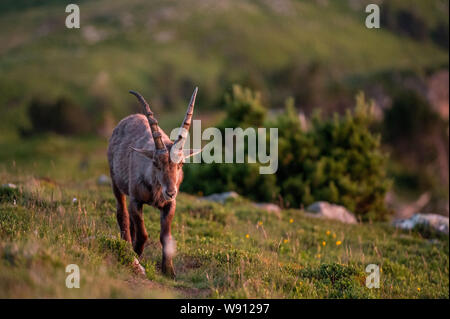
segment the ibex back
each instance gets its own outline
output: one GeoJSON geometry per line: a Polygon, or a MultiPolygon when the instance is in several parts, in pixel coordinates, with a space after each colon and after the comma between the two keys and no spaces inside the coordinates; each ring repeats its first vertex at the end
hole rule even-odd
{"type": "Polygon", "coordinates": [[[177,138],[174,142],[159,128],[158,123],[144,98],[137,92],[129,91],[138,98],[144,109],[144,115],[138,114],[131,115],[121,120],[114,130],[110,139],[108,149],[108,157],[113,191],[117,201],[117,219],[120,229],[122,239],[132,243],[134,251],[141,257],[148,235],[144,224],[142,209],[144,203],[159,209],[161,213],[160,222],[161,226],[160,239],[162,246],[162,271],[169,276],[175,276],[172,260],[174,252],[174,244],[171,234],[171,224],[175,211],[177,194],[183,178],[182,168],[184,159],[197,153],[202,150],[185,150],[184,146],[192,118],[197,91],[196,87],[192,96],[177,138]],[[125,196],[129,196],[129,204],[127,209],[125,196]]]}

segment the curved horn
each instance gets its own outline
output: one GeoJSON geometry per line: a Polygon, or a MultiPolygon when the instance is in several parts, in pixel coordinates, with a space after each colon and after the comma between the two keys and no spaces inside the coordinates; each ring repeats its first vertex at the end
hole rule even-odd
{"type": "Polygon", "coordinates": [[[187,110],[184,120],[181,126],[179,131],[177,140],[174,142],[179,148],[181,150],[183,149],[186,139],[188,131],[189,131],[193,114],[196,96],[198,91],[198,87],[196,87],[191,97],[187,110]]]}
{"type": "Polygon", "coordinates": [[[142,96],[138,93],[130,90],[129,93],[130,93],[136,96],[142,105],[144,109],[144,112],[148,120],[152,134],[154,142],[155,142],[155,148],[158,150],[167,150],[165,145],[162,141],[161,134],[159,131],[158,121],[155,119],[153,113],[150,108],[149,105],[142,96]]]}

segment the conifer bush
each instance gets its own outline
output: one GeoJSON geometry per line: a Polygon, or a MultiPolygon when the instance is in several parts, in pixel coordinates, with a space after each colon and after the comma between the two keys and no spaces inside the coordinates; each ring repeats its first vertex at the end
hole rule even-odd
{"type": "Polygon", "coordinates": [[[278,127],[278,171],[271,175],[259,175],[258,164],[191,164],[186,167],[185,181],[182,185],[184,191],[207,194],[233,190],[254,200],[280,202],[287,207],[305,207],[316,201],[326,201],[344,206],[364,220],[384,220],[390,212],[385,205],[384,198],[391,185],[391,181],[386,177],[386,168],[387,156],[380,149],[380,137],[370,130],[373,121],[371,106],[366,102],[363,93],[357,96],[355,108],[342,116],[335,114],[332,118],[324,119],[319,114],[314,115],[307,128],[302,126],[291,100],[286,103],[285,111],[271,122],[266,120],[266,110],[262,105],[258,94],[254,94],[248,89],[234,86],[232,92],[224,99],[227,112],[227,116],[219,126],[222,129],[226,127],[278,127]]]}

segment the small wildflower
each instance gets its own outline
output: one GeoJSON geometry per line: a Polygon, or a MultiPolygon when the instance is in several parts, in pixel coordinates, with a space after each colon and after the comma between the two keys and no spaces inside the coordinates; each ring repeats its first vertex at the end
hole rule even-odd
{"type": "Polygon", "coordinates": [[[261,222],[260,220],[258,223],[258,226],[262,226],[263,224],[262,220],[261,222]]]}
{"type": "Polygon", "coordinates": [[[290,241],[288,239],[284,239],[283,243],[286,244],[290,241]]]}
{"type": "Polygon", "coordinates": [[[331,234],[330,230],[327,230],[326,233],[327,237],[328,236],[331,234]]]}
{"type": "Polygon", "coordinates": [[[338,246],[342,244],[342,242],[340,241],[336,241],[336,245],[338,246]]]}
{"type": "Polygon", "coordinates": [[[245,237],[246,238],[248,239],[250,236],[249,234],[246,234],[245,237]]]}
{"type": "Polygon", "coordinates": [[[295,221],[291,218],[289,221],[290,224],[291,222],[291,224],[295,221]]]}
{"type": "Polygon", "coordinates": [[[420,286],[419,288],[418,286],[417,291],[420,292],[421,290],[420,286]]]}
{"type": "Polygon", "coordinates": [[[336,234],[334,232],[332,235],[333,238],[336,238],[336,234]]]}
{"type": "Polygon", "coordinates": [[[77,198],[75,196],[72,201],[74,203],[78,202],[77,201],[77,198]]]}
{"type": "Polygon", "coordinates": [[[303,283],[301,280],[299,283],[300,286],[304,284],[303,283]]]}
{"type": "Polygon", "coordinates": [[[322,246],[326,246],[326,241],[323,241],[322,244],[322,246]]]}
{"type": "Polygon", "coordinates": [[[320,259],[321,258],[321,254],[317,254],[316,257],[320,259]]]}

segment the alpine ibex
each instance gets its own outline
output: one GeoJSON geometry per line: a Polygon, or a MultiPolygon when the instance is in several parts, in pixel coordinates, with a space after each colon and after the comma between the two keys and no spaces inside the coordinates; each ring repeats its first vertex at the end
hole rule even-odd
{"type": "Polygon", "coordinates": [[[113,191],[117,201],[117,219],[120,229],[122,239],[132,243],[134,250],[140,257],[148,237],[143,218],[143,204],[148,204],[160,210],[160,241],[162,245],[162,272],[170,276],[175,276],[172,260],[174,252],[174,242],[171,235],[171,224],[175,211],[177,193],[183,178],[182,166],[185,158],[192,156],[202,150],[183,150],[193,114],[195,100],[198,89],[195,88],[177,138],[173,143],[160,127],[159,129],[158,123],[144,98],[138,93],[130,90],[131,94],[135,95],[143,106],[145,115],[139,114],[134,114],[122,119],[113,131],[108,148],[108,157],[113,191]],[[125,195],[129,196],[129,204],[127,209],[125,195]]]}

